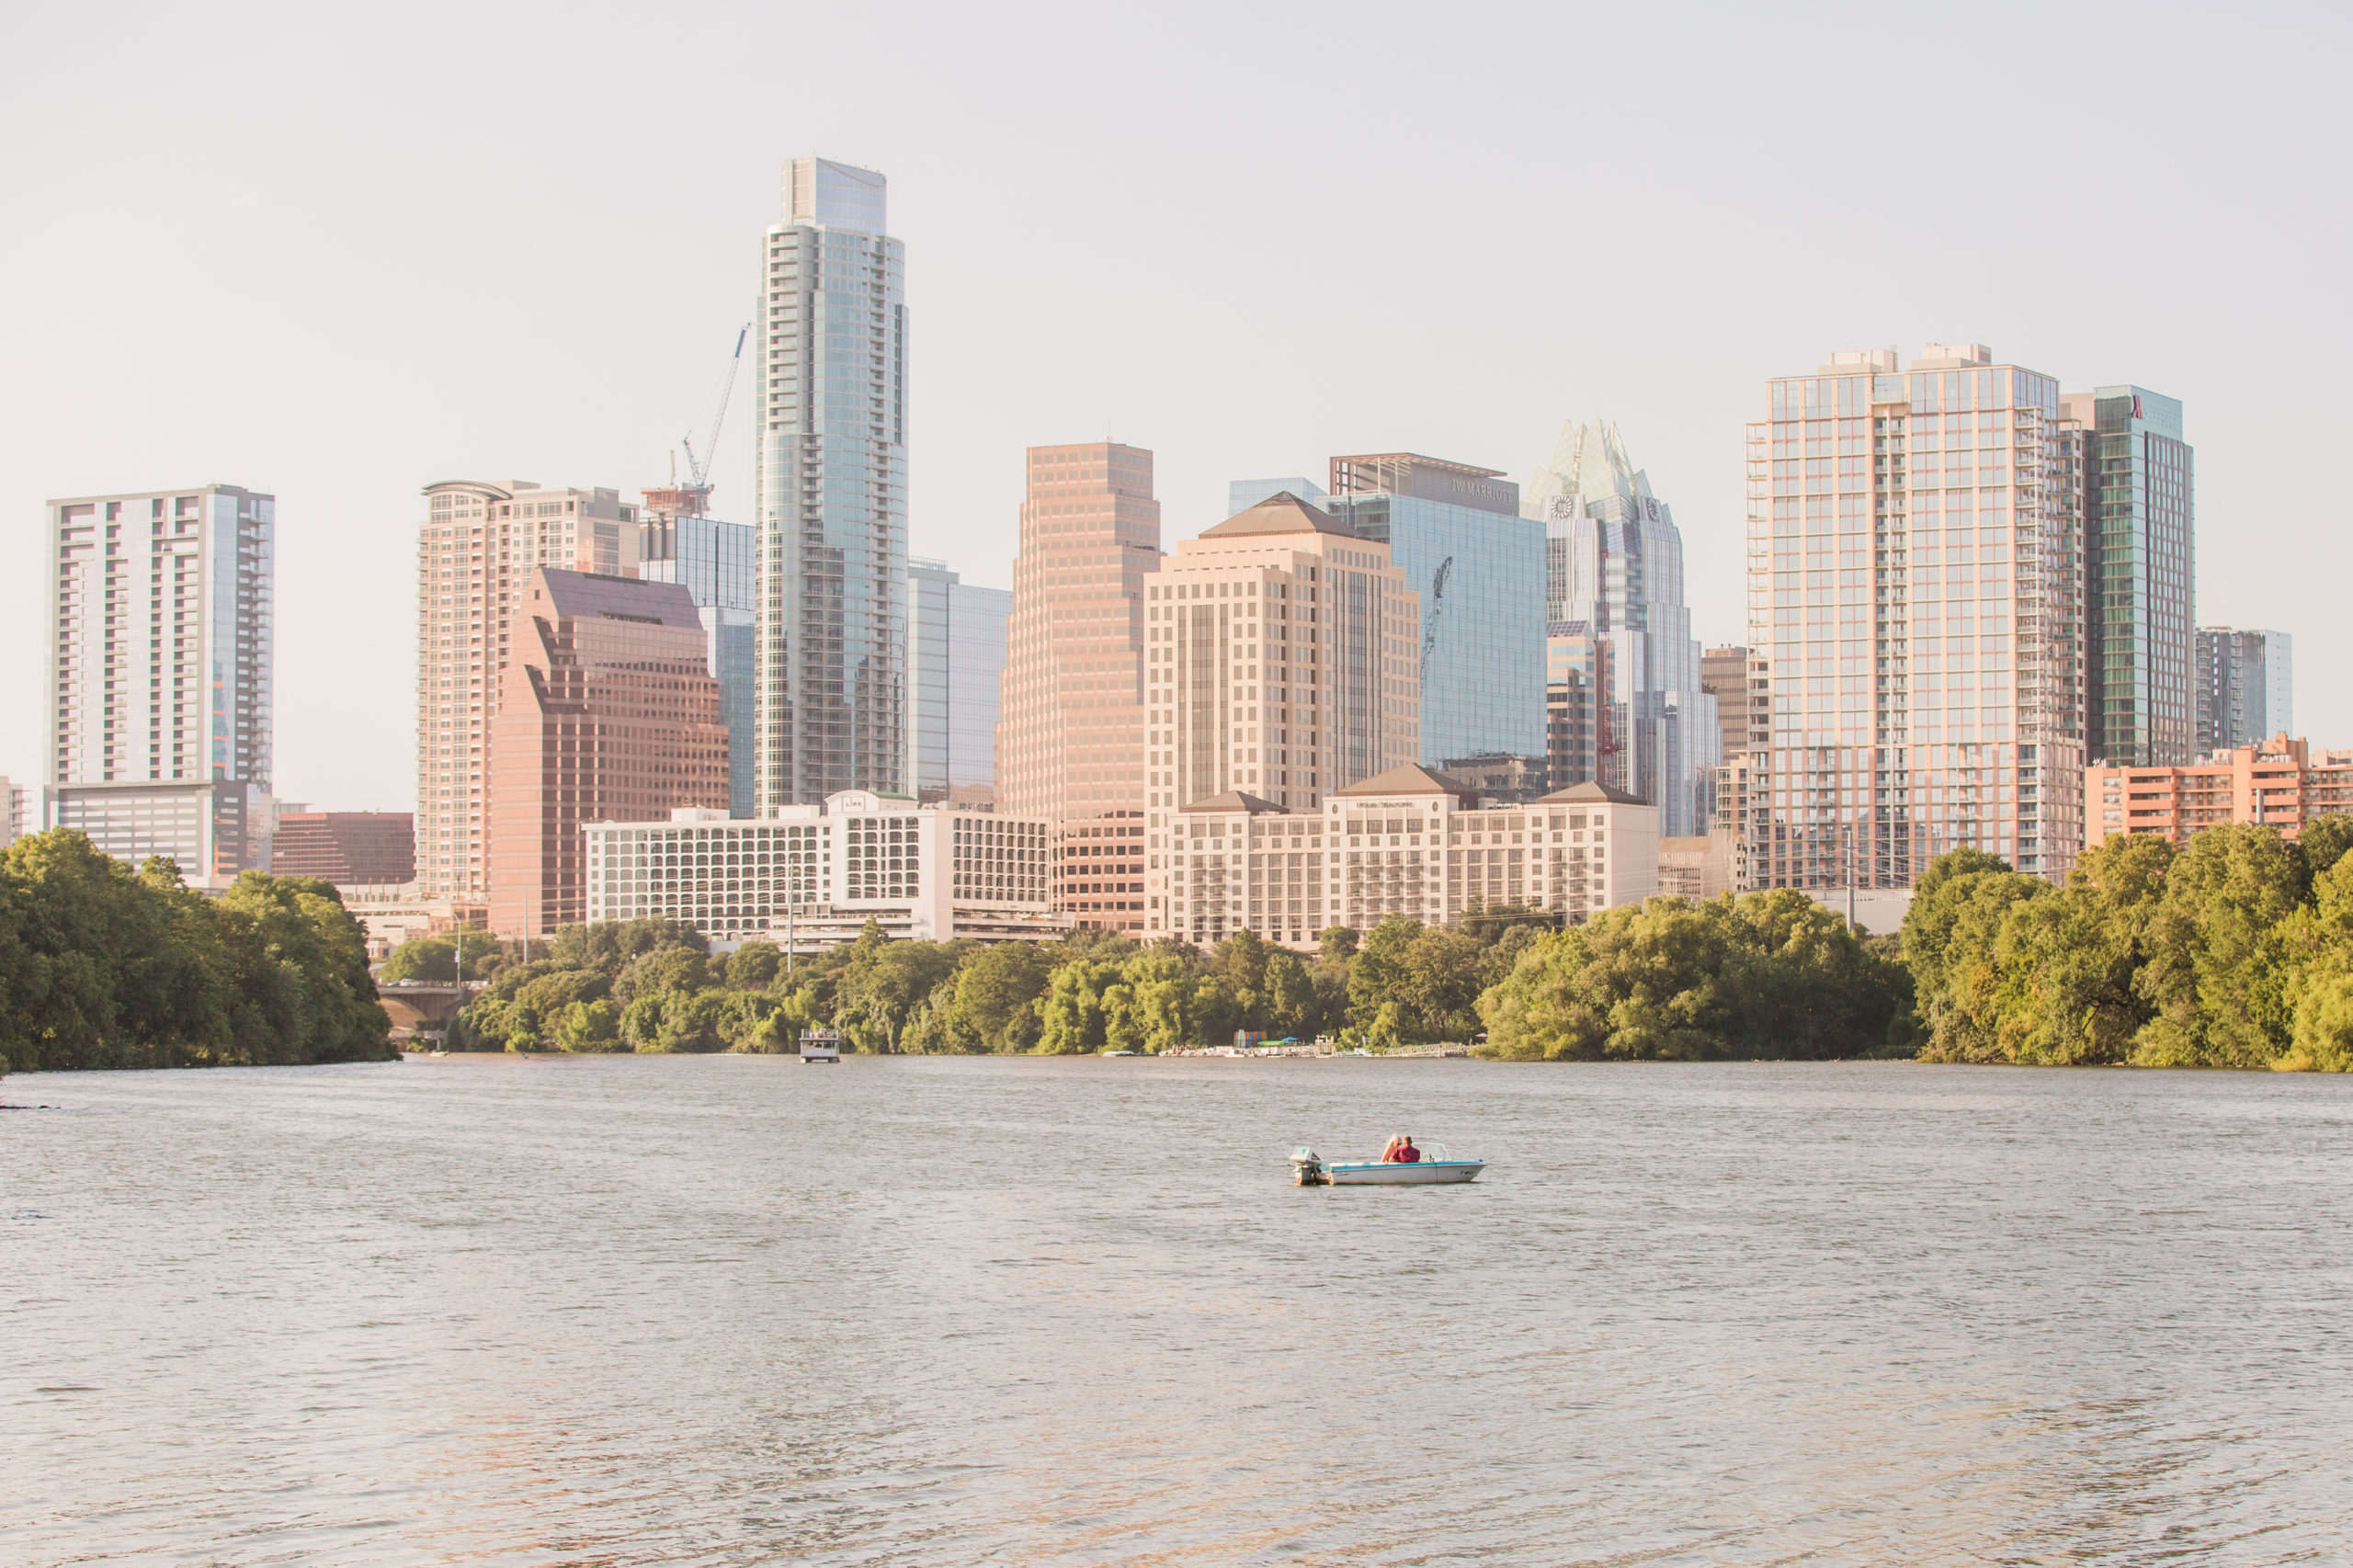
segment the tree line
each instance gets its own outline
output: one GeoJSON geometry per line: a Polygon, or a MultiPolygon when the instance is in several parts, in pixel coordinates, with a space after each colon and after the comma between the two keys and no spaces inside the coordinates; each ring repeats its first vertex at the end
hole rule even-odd
{"type": "Polygon", "coordinates": [[[2293,841],[2269,827],[2240,824],[2204,828],[2179,849],[2151,835],[2112,838],[2082,856],[2064,888],[2014,872],[1997,858],[1970,850],[1939,858],[1916,888],[1904,931],[1905,956],[1918,994],[1924,1059],[1954,1062],[2353,1070],[2353,817],[2318,817],[2293,841]]]}
{"type": "Polygon", "coordinates": [[[377,1002],[362,931],[328,882],[247,872],[218,898],[188,888],[172,859],[153,857],[137,870],[98,851],[78,831],[53,829],[18,839],[0,854],[0,1072],[207,1065],[283,1064],[394,1059],[388,1017],[377,1002]]]}
{"type": "Polygon", "coordinates": [[[1328,928],[1313,954],[1274,948],[1246,930],[1208,946],[1081,931],[1055,943],[890,942],[871,925],[858,941],[790,962],[764,941],[719,956],[691,929],[659,920],[564,929],[525,962],[511,944],[438,938],[404,948],[386,975],[467,973],[486,986],[451,1028],[451,1044],[474,1050],[791,1051],[802,1028],[832,1024],[853,1050],[884,1052],[1152,1052],[1228,1040],[1243,1029],[1273,1038],[1330,1035],[1377,1047],[1484,1035],[1486,1054],[1516,1060],[1712,1060],[1892,1057],[2025,1063],[2353,1068],[2353,819],[2327,817],[2291,841],[2269,827],[2213,827],[2179,850],[2146,835],[2112,840],[2083,857],[2064,888],[2012,870],[1995,857],[1965,848],[1940,857],[1921,880],[1901,934],[1870,937],[1799,891],[1778,890],[1699,901],[1660,896],[1558,931],[1511,907],[1482,913],[1456,929],[1394,916],[1370,930],[1328,928]]]}

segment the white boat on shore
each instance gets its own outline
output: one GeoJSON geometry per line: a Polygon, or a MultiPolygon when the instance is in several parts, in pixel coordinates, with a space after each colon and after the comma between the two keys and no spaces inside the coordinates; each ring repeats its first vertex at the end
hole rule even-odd
{"type": "Polygon", "coordinates": [[[1387,1162],[1370,1160],[1325,1162],[1312,1147],[1297,1147],[1290,1157],[1297,1183],[1302,1186],[1375,1185],[1426,1185],[1472,1182],[1484,1169],[1484,1160],[1450,1157],[1441,1146],[1426,1150],[1421,1160],[1414,1162],[1387,1162]]]}
{"type": "Polygon", "coordinates": [[[839,1034],[831,1028],[802,1029],[798,1041],[799,1055],[803,1064],[822,1062],[837,1063],[840,1057],[839,1034]]]}

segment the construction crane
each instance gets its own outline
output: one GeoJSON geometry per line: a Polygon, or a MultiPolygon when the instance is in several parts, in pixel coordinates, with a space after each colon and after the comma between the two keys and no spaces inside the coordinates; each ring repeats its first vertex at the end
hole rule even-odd
{"type": "Polygon", "coordinates": [[[751,324],[747,322],[739,331],[737,343],[720,384],[715,407],[703,437],[703,452],[698,457],[691,430],[680,439],[687,457],[689,483],[677,489],[676,506],[680,515],[701,516],[707,513],[708,498],[713,487],[710,479],[710,471],[751,324]]]}

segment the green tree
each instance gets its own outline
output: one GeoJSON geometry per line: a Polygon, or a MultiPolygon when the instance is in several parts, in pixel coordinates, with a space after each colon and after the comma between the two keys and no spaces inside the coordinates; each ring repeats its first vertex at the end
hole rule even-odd
{"type": "Polygon", "coordinates": [[[2146,934],[2147,956],[2135,979],[2140,994],[2154,1014],[2138,1033],[2133,1061],[2151,1065],[2265,1066],[2289,1048],[2294,1028],[2293,971],[2281,924],[2310,897],[2310,879],[2302,857],[2274,828],[2224,824],[2196,833],[2165,869],[2163,895],[2146,934]]]}
{"type": "Polygon", "coordinates": [[[618,1020],[610,1000],[601,1000],[592,1003],[574,1002],[564,1009],[554,1032],[556,1048],[568,1052],[608,1052],[622,1050],[618,1020]]]}

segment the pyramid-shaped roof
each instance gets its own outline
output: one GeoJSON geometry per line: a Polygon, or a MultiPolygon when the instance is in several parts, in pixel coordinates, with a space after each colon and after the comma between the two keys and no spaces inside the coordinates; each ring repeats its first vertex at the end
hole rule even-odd
{"type": "Polygon", "coordinates": [[[1287,809],[1258,797],[1237,790],[1230,790],[1199,800],[1180,808],[1180,812],[1217,813],[1245,812],[1254,815],[1270,813],[1288,814],[1287,809]]]}
{"type": "Polygon", "coordinates": [[[1286,534],[1313,532],[1336,535],[1353,539],[1361,537],[1329,513],[1313,506],[1285,490],[1203,531],[1202,538],[1286,534]]]}
{"type": "Polygon", "coordinates": [[[1587,780],[1541,797],[1542,802],[1570,802],[1647,805],[1651,803],[1633,794],[1601,784],[1597,781],[1587,780]]]}
{"type": "Polygon", "coordinates": [[[1390,796],[1414,794],[1443,794],[1476,798],[1478,786],[1449,774],[1410,763],[1333,792],[1337,796],[1390,796]]]}

